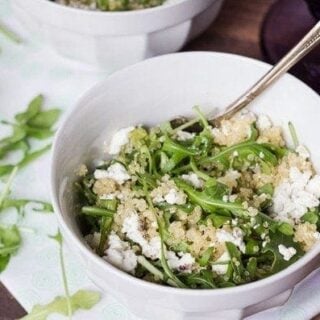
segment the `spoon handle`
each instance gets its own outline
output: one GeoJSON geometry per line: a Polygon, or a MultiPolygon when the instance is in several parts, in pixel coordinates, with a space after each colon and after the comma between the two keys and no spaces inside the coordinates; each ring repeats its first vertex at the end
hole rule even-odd
{"type": "Polygon", "coordinates": [[[280,77],[299,61],[320,43],[320,20],[304,37],[296,46],[292,49],[272,68],[256,83],[246,92],[227,107],[226,112],[211,120],[216,123],[219,123],[221,120],[230,118],[236,113],[245,107],[250,103],[258,96],[275,81],[280,77]]]}

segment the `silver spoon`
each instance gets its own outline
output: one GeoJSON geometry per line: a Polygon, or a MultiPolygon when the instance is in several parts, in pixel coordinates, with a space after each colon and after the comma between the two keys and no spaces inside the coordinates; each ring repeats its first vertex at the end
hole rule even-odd
{"type": "Polygon", "coordinates": [[[308,53],[316,47],[320,42],[320,20],[304,37],[294,48],[290,51],[273,67],[249,89],[241,96],[228,106],[223,113],[216,116],[209,114],[208,118],[210,119],[210,122],[216,125],[220,124],[223,119],[230,119],[233,115],[247,106],[274,82],[278,79],[300,60],[308,53]]]}

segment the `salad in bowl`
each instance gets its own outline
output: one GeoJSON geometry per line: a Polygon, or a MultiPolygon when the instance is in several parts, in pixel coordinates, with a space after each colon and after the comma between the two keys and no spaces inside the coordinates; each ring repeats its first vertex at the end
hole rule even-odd
{"type": "Polygon", "coordinates": [[[195,108],[199,121],[196,125],[181,118],[154,127],[134,126],[120,129],[106,146],[109,159],[99,162],[90,171],[84,163],[78,172],[81,178],[76,183],[81,205],[80,211],[86,239],[93,250],[111,264],[139,278],[156,283],[183,288],[216,288],[236,286],[261,279],[281,271],[296,261],[320,239],[319,203],[320,193],[320,176],[315,173],[308,150],[298,142],[293,124],[289,124],[295,148],[287,147],[282,135],[282,128],[274,125],[266,115],[256,115],[248,111],[240,113],[229,120],[223,120],[220,126],[212,128],[199,108],[195,108]]]}
{"type": "Polygon", "coordinates": [[[162,5],[169,0],[162,0],[56,0],[57,3],[65,5],[72,7],[90,10],[113,11],[136,10],[150,8],[162,5]]]}

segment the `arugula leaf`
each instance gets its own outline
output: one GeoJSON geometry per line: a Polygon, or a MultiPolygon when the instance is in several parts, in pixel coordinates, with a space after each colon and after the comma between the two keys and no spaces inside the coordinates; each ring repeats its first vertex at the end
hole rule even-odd
{"type": "Polygon", "coordinates": [[[61,112],[61,110],[57,109],[49,109],[51,110],[43,111],[39,113],[29,121],[28,122],[29,125],[40,128],[46,128],[44,129],[50,128],[55,124],[59,117],[61,112]]]}
{"type": "Polygon", "coordinates": [[[157,278],[163,281],[168,283],[170,285],[175,287],[176,286],[175,282],[170,279],[167,279],[164,274],[143,256],[138,256],[137,259],[138,263],[141,265],[153,275],[157,278]]]}
{"type": "Polygon", "coordinates": [[[2,33],[4,35],[10,40],[18,44],[22,42],[22,41],[19,36],[14,33],[14,32],[10,30],[5,26],[2,24],[0,24],[0,33],[2,33]]]}
{"type": "Polygon", "coordinates": [[[293,263],[303,256],[303,251],[298,243],[293,241],[293,237],[284,234],[278,231],[274,232],[269,232],[270,240],[262,250],[263,253],[267,253],[270,252],[273,256],[273,260],[270,272],[272,274],[276,273],[286,268],[293,263]],[[289,261],[285,261],[283,257],[279,252],[279,245],[283,245],[287,247],[291,247],[295,248],[297,252],[289,261]]]}
{"type": "Polygon", "coordinates": [[[226,246],[231,259],[231,265],[233,269],[233,279],[234,283],[239,284],[245,282],[245,269],[242,262],[242,257],[241,253],[238,249],[234,244],[230,242],[226,242],[225,244],[226,246]]]}
{"type": "Polygon", "coordinates": [[[8,175],[14,168],[16,166],[12,165],[0,165],[0,177],[8,175]]]}
{"type": "Polygon", "coordinates": [[[0,145],[0,159],[3,159],[9,152],[17,150],[21,150],[23,152],[24,156],[30,148],[27,142],[26,142],[22,140],[15,142],[6,144],[3,146],[1,147],[0,145]]]}
{"type": "Polygon", "coordinates": [[[285,235],[290,236],[291,236],[295,233],[294,232],[293,226],[288,223],[284,222],[283,222],[279,225],[278,230],[285,235]]]}
{"type": "Polygon", "coordinates": [[[249,273],[249,274],[251,278],[251,279],[255,279],[257,268],[257,258],[253,257],[252,257],[250,258],[249,258],[246,268],[249,273]]]}
{"type": "Polygon", "coordinates": [[[184,280],[188,287],[193,288],[212,289],[217,288],[217,287],[214,282],[213,274],[211,271],[207,270],[201,270],[199,273],[187,275],[184,276],[184,280]]]}
{"type": "Polygon", "coordinates": [[[26,126],[24,126],[24,128],[29,138],[34,138],[40,140],[48,139],[49,138],[54,135],[54,131],[51,130],[46,128],[41,128],[26,126]]]}
{"type": "Polygon", "coordinates": [[[289,122],[288,125],[292,140],[295,150],[298,147],[299,143],[299,141],[296,130],[293,124],[291,123],[293,122],[289,122]]]}
{"type": "Polygon", "coordinates": [[[5,255],[7,256],[0,256],[0,273],[5,270],[10,260],[10,255],[5,255]]]}
{"type": "Polygon", "coordinates": [[[11,186],[14,179],[17,173],[18,167],[13,167],[13,168],[9,177],[0,195],[0,210],[1,210],[3,203],[7,196],[9,195],[11,186]]]}
{"type": "Polygon", "coordinates": [[[164,228],[164,224],[166,224],[160,219],[162,218],[157,217],[158,221],[158,225],[161,242],[161,264],[164,271],[167,276],[174,284],[174,286],[181,288],[186,288],[185,284],[175,275],[169,266],[166,258],[167,254],[166,255],[167,250],[165,245],[164,240],[166,236],[165,234],[166,232],[164,228]]]}
{"type": "Polygon", "coordinates": [[[0,226],[0,273],[5,269],[12,255],[13,255],[17,252],[20,247],[21,243],[21,238],[20,233],[17,227],[15,226],[9,228],[3,227],[0,226]]]}
{"type": "Polygon", "coordinates": [[[249,140],[226,148],[214,155],[210,157],[206,157],[200,160],[201,165],[216,163],[220,163],[224,165],[230,164],[230,158],[236,151],[238,155],[237,159],[248,161],[248,157],[253,156],[256,161],[263,163],[267,166],[269,165],[273,167],[277,165],[278,161],[277,157],[267,145],[260,144],[254,141],[249,140]]]}
{"type": "Polygon", "coordinates": [[[208,263],[212,257],[213,251],[214,253],[214,249],[213,247],[209,247],[203,254],[199,260],[198,262],[201,267],[206,267],[208,263]]]}
{"type": "Polygon", "coordinates": [[[310,211],[306,213],[301,217],[303,218],[301,218],[303,222],[308,222],[312,224],[317,224],[317,223],[319,220],[319,212],[315,211],[310,211]]]}
{"type": "Polygon", "coordinates": [[[187,193],[191,201],[199,205],[206,211],[210,213],[215,213],[219,209],[224,209],[232,211],[233,213],[237,212],[241,214],[244,210],[242,205],[237,203],[225,202],[223,200],[215,198],[205,192],[201,192],[197,191],[191,186],[187,183],[179,179],[175,179],[175,182],[180,189],[187,193]]]}
{"type": "MultiPolygon", "coordinates": [[[[12,135],[1,139],[0,141],[0,145],[3,145],[2,148],[9,148],[10,144],[14,144],[20,141],[26,137],[26,132],[23,128],[15,125],[11,125],[13,126],[13,131],[12,135]]],[[[5,124],[7,124],[3,121],[0,123],[5,124]]],[[[2,152],[3,154],[3,151],[2,152]]]]}
{"type": "Polygon", "coordinates": [[[97,207],[95,207],[85,206],[81,208],[81,213],[89,216],[102,217],[110,217],[112,218],[114,214],[115,213],[110,210],[106,209],[104,209],[97,207]]]}
{"type": "Polygon", "coordinates": [[[208,217],[212,222],[215,228],[219,228],[221,227],[230,220],[231,220],[231,217],[222,215],[214,214],[215,213],[211,214],[208,217]]]}
{"type": "Polygon", "coordinates": [[[50,144],[38,150],[28,153],[26,153],[22,159],[16,164],[14,165],[10,164],[6,165],[1,165],[0,168],[0,177],[3,176],[7,175],[9,173],[16,167],[20,169],[23,168],[35,160],[40,157],[49,150],[51,149],[51,144],[50,144]]]}
{"type": "Polygon", "coordinates": [[[100,230],[101,237],[100,235],[100,240],[97,251],[100,256],[103,256],[105,250],[105,246],[109,233],[110,233],[113,221],[113,219],[109,217],[104,217],[102,220],[100,230]]]}
{"type": "Polygon", "coordinates": [[[64,290],[65,292],[67,311],[66,315],[71,319],[71,316],[73,312],[68,283],[67,280],[66,270],[64,261],[63,246],[63,239],[60,230],[58,230],[57,234],[50,237],[57,242],[59,246],[59,255],[60,265],[62,276],[64,290]]]}
{"type": "Polygon", "coordinates": [[[40,111],[43,104],[44,99],[43,95],[39,95],[32,99],[32,100],[29,104],[26,111],[19,113],[15,115],[15,120],[19,123],[24,124],[26,123],[37,115],[40,111]]]}
{"type": "MultiPolygon", "coordinates": [[[[58,296],[51,302],[45,305],[38,305],[34,306],[30,314],[20,319],[23,320],[46,320],[50,315],[55,314],[59,314],[67,316],[69,314],[68,307],[68,299],[65,297],[58,296]]],[[[84,290],[80,290],[70,297],[71,309],[71,315],[75,313],[78,310],[89,310],[93,307],[99,302],[101,297],[99,293],[94,291],[84,290]]]]}
{"type": "MultiPolygon", "coordinates": [[[[0,140],[0,159],[4,158],[11,152],[15,150],[22,150],[24,154],[22,160],[17,165],[20,169],[37,158],[50,149],[51,145],[48,145],[38,150],[30,151],[30,139],[33,138],[41,140],[51,137],[54,133],[52,127],[56,122],[60,114],[60,109],[52,109],[45,111],[41,110],[44,99],[42,95],[37,95],[29,104],[26,111],[16,114],[15,119],[16,123],[12,123],[7,121],[2,120],[1,123],[12,126],[13,130],[12,134],[0,140]]],[[[0,177],[6,175],[13,169],[15,165],[8,163],[10,164],[4,164],[0,166],[0,177]]]]}
{"type": "Polygon", "coordinates": [[[109,0],[96,0],[97,7],[101,10],[104,11],[108,10],[109,6],[109,0]]]}
{"type": "Polygon", "coordinates": [[[0,210],[3,210],[11,208],[15,208],[19,212],[21,213],[29,203],[32,203],[41,206],[38,208],[33,208],[33,211],[40,212],[51,213],[53,212],[53,208],[51,204],[43,201],[34,200],[30,199],[19,199],[5,198],[3,201],[1,207],[0,205],[0,210]]]}

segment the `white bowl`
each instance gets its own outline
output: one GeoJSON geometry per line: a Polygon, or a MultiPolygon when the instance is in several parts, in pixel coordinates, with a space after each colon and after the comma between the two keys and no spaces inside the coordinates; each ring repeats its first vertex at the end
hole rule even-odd
{"type": "Polygon", "coordinates": [[[148,9],[123,12],[106,12],[82,10],[68,7],[46,0],[12,0],[13,9],[16,16],[32,33],[50,44],[61,55],[77,60],[111,71],[147,58],[180,50],[187,42],[204,31],[216,17],[224,0],[175,0],[164,5],[148,9]]]}
{"type": "MultiPolygon", "coordinates": [[[[52,189],[53,203],[64,235],[71,248],[81,256],[88,275],[102,289],[113,294],[133,312],[140,317],[150,319],[238,319],[264,307],[260,302],[270,299],[269,306],[282,302],[288,297],[290,289],[314,269],[319,262],[317,256],[320,250],[319,244],[297,262],[285,270],[266,279],[233,288],[227,288],[212,290],[196,290],[178,289],[145,282],[121,271],[106,262],[92,252],[85,243],[76,223],[73,205],[72,183],[75,177],[75,169],[81,164],[101,156],[103,141],[107,141],[117,129],[134,124],[154,125],[180,115],[192,115],[191,107],[198,104],[206,111],[224,107],[252,84],[270,68],[267,64],[250,59],[233,55],[217,53],[192,52],[164,56],[151,59],[127,68],[112,75],[104,81],[87,92],[77,104],[60,129],[55,139],[52,167],[52,189]],[[279,299],[273,298],[279,295],[279,299]]],[[[291,75],[286,75],[273,87],[251,105],[253,111],[270,115],[274,122],[286,126],[289,119],[293,122],[301,140],[312,152],[313,160],[319,170],[320,152],[318,145],[320,110],[320,97],[308,87],[291,75]]]]}

